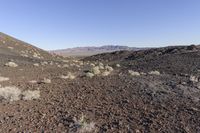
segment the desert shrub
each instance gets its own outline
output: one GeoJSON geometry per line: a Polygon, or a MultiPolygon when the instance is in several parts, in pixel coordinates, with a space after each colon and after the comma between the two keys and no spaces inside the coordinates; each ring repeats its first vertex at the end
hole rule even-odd
{"type": "Polygon", "coordinates": [[[0,90],[0,98],[1,100],[14,101],[20,100],[21,90],[16,87],[12,86],[7,86],[9,87],[1,87],[0,90]]]}
{"type": "Polygon", "coordinates": [[[100,62],[98,65],[99,69],[104,69],[104,64],[100,62]]]}
{"type": "Polygon", "coordinates": [[[156,71],[150,71],[149,74],[152,75],[160,75],[160,72],[155,70],[156,71]]]}
{"type": "Polygon", "coordinates": [[[23,92],[22,93],[22,99],[25,100],[33,100],[41,98],[40,97],[40,91],[39,90],[35,90],[31,91],[32,90],[27,90],[23,92]]]}
{"type": "Polygon", "coordinates": [[[41,57],[40,58],[39,54],[35,53],[34,52],[33,57],[36,58],[40,59],[41,57]]]}
{"type": "Polygon", "coordinates": [[[65,79],[75,79],[76,78],[75,75],[70,72],[69,72],[67,76],[63,75],[60,76],[60,78],[65,79]]]}
{"type": "Polygon", "coordinates": [[[128,70],[128,73],[132,76],[140,76],[140,73],[132,70],[128,70]]]}
{"type": "Polygon", "coordinates": [[[41,63],[42,66],[48,65],[48,62],[46,61],[42,62],[41,63]]]}
{"type": "Polygon", "coordinates": [[[93,122],[88,123],[85,118],[86,117],[82,115],[82,116],[79,120],[75,119],[74,118],[74,123],[71,129],[70,128],[70,132],[77,131],[79,133],[90,133],[95,131],[95,123],[93,122]]]}
{"type": "Polygon", "coordinates": [[[14,48],[9,46],[8,49],[9,49],[13,50],[14,48]]]}
{"type": "Polygon", "coordinates": [[[43,83],[50,84],[51,82],[51,80],[46,78],[45,78],[40,82],[43,83]]]}
{"type": "Polygon", "coordinates": [[[95,65],[96,64],[92,63],[89,65],[95,67],[95,65]]]}
{"type": "Polygon", "coordinates": [[[1,77],[0,75],[0,82],[7,81],[10,79],[7,77],[1,77]]]}
{"type": "Polygon", "coordinates": [[[190,77],[190,81],[193,82],[198,82],[198,77],[193,76],[192,74],[190,77]]]}
{"type": "Polygon", "coordinates": [[[63,67],[64,68],[68,68],[70,66],[68,64],[64,64],[63,67]]]}
{"type": "Polygon", "coordinates": [[[32,80],[28,82],[34,84],[37,83],[39,82],[35,80],[32,80]]]}
{"type": "Polygon", "coordinates": [[[86,72],[85,75],[87,77],[91,78],[95,76],[94,74],[90,72],[86,72]]]}
{"type": "Polygon", "coordinates": [[[105,76],[106,76],[110,75],[110,71],[105,71],[100,75],[105,76]]]}
{"type": "Polygon", "coordinates": [[[96,66],[92,68],[91,72],[96,75],[100,74],[101,73],[98,66],[96,66]]]}
{"type": "Polygon", "coordinates": [[[112,72],[114,69],[111,67],[107,65],[105,67],[106,70],[112,72]]]}
{"type": "Polygon", "coordinates": [[[19,54],[24,57],[30,57],[26,54],[19,54]]]}
{"type": "Polygon", "coordinates": [[[35,63],[32,65],[39,67],[39,63],[35,63]]]}
{"type": "Polygon", "coordinates": [[[17,67],[18,65],[14,62],[9,62],[5,64],[5,66],[12,67],[17,67]]]}

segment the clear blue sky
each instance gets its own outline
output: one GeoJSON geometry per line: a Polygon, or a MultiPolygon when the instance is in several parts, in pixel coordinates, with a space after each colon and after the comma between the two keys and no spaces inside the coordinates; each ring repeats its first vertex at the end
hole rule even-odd
{"type": "Polygon", "coordinates": [[[30,43],[47,50],[52,49],[57,49],[80,46],[120,45],[125,45],[137,47],[155,47],[170,45],[200,44],[200,0],[0,0],[0,30],[3,32],[30,43]]]}

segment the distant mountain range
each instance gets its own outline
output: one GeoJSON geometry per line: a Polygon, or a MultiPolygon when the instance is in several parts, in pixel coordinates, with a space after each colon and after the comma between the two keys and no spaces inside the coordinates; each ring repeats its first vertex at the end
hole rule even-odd
{"type": "Polygon", "coordinates": [[[135,50],[133,51],[141,50],[141,48],[131,47],[126,46],[112,45],[104,45],[106,46],[94,47],[78,47],[65,49],[57,50],[49,51],[52,53],[53,53],[64,56],[70,56],[75,57],[88,56],[104,53],[112,52],[116,51],[120,51],[125,50],[130,51],[135,50]]]}

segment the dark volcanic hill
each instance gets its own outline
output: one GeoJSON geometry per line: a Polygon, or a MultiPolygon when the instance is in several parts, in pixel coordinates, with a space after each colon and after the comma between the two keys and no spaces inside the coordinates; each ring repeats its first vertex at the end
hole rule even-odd
{"type": "Polygon", "coordinates": [[[5,34],[1,32],[0,33],[0,54],[6,55],[19,56],[31,58],[36,59],[50,59],[54,58],[51,54],[46,51],[43,50],[27,43],[19,40],[15,38],[5,34]]]}
{"type": "Polygon", "coordinates": [[[104,45],[106,46],[96,47],[81,47],[71,48],[60,50],[55,50],[50,52],[55,53],[59,55],[65,56],[80,57],[95,55],[97,54],[104,53],[112,52],[117,51],[128,50],[128,51],[132,50],[136,51],[141,49],[143,48],[137,48],[125,46],[111,45],[104,45]]]}

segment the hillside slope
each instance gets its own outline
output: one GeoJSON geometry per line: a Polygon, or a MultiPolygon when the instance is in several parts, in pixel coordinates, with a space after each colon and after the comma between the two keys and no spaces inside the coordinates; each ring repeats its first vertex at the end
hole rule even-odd
{"type": "Polygon", "coordinates": [[[52,59],[53,57],[52,55],[45,51],[41,49],[29,44],[14,38],[1,32],[0,33],[0,54],[8,55],[19,56],[32,58],[39,59],[52,59]]]}

